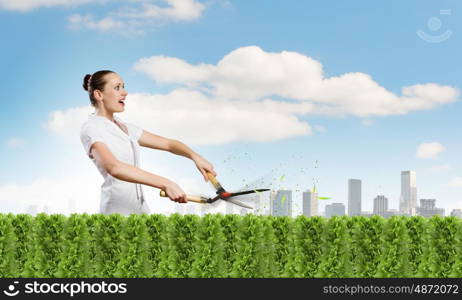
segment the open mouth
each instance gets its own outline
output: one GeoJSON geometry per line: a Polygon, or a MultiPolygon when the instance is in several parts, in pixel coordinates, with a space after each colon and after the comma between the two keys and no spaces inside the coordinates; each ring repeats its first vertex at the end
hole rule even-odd
{"type": "Polygon", "coordinates": [[[125,104],[123,100],[120,100],[119,103],[123,105],[121,106],[125,106],[125,104]]]}

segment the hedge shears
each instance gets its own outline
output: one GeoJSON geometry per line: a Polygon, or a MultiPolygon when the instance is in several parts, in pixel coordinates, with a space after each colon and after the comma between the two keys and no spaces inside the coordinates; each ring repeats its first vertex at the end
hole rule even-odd
{"type": "MultiPolygon", "coordinates": [[[[227,192],[217,180],[213,174],[209,172],[206,172],[209,179],[212,184],[216,190],[216,196],[212,198],[201,196],[187,195],[186,199],[193,202],[205,204],[210,204],[220,199],[225,201],[230,202],[239,206],[250,209],[254,209],[252,207],[234,198],[234,197],[247,194],[258,193],[271,190],[269,189],[257,189],[245,191],[235,192],[236,193],[227,192]]],[[[161,197],[168,197],[165,192],[161,189],[160,194],[161,197]]]]}

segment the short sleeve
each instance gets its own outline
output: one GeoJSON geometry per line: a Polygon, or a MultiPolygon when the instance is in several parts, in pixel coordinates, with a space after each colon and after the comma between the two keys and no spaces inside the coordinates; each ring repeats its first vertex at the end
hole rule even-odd
{"type": "Polygon", "coordinates": [[[82,144],[87,155],[88,156],[92,159],[94,159],[93,158],[90,152],[91,146],[96,142],[102,142],[104,143],[103,137],[101,133],[101,129],[97,127],[93,126],[84,126],[81,131],[81,135],[80,136],[82,144]]]}
{"type": "Polygon", "coordinates": [[[125,123],[129,132],[129,135],[135,139],[137,141],[140,139],[143,132],[143,130],[142,128],[130,123],[125,123]]]}

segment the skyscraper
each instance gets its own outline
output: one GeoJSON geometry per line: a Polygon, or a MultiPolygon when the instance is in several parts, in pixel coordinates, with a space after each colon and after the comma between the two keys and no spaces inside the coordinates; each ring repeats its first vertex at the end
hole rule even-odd
{"type": "Polygon", "coordinates": [[[416,171],[401,171],[401,193],[399,210],[401,214],[412,216],[416,215],[417,201],[416,171]]]}
{"type": "Polygon", "coordinates": [[[389,218],[394,216],[398,216],[399,214],[398,210],[396,209],[389,209],[386,213],[385,218],[389,218]]]}
{"type": "Polygon", "coordinates": [[[269,210],[269,214],[272,215],[273,209],[273,204],[276,200],[277,192],[278,191],[272,190],[270,192],[270,197],[269,210]]]}
{"type": "Polygon", "coordinates": [[[349,179],[348,182],[348,215],[351,216],[357,216],[361,215],[361,180],[357,179],[349,179]]]}
{"type": "Polygon", "coordinates": [[[342,203],[331,203],[333,204],[326,205],[325,212],[325,217],[328,218],[329,218],[335,215],[340,216],[346,215],[345,214],[345,205],[342,203]]]}
{"type": "Polygon", "coordinates": [[[269,205],[268,204],[268,195],[265,193],[259,193],[261,194],[257,194],[254,198],[254,203],[255,203],[253,212],[258,215],[268,215],[269,211],[268,210],[269,205]]]}
{"type": "Polygon", "coordinates": [[[453,209],[450,214],[452,216],[459,217],[457,218],[462,218],[462,209],[453,209]]]}
{"type": "Polygon", "coordinates": [[[71,214],[76,213],[76,202],[74,198],[69,198],[68,201],[68,213],[71,214]]]}
{"type": "Polygon", "coordinates": [[[278,190],[276,196],[273,198],[272,196],[271,215],[276,216],[292,216],[292,191],[290,190],[278,190]]]}
{"type": "Polygon", "coordinates": [[[388,199],[383,195],[378,195],[375,199],[374,197],[373,208],[373,214],[375,215],[379,215],[383,217],[388,217],[387,213],[388,211],[388,199]]]}
{"type": "Polygon", "coordinates": [[[418,215],[425,217],[430,217],[434,215],[439,215],[444,216],[444,208],[436,208],[435,204],[436,200],[437,199],[420,199],[420,207],[417,208],[418,215]]]}
{"type": "Polygon", "coordinates": [[[28,205],[26,209],[26,213],[31,215],[33,216],[37,215],[38,211],[38,206],[36,205],[28,205]]]}
{"type": "Polygon", "coordinates": [[[306,217],[317,216],[319,215],[318,210],[318,195],[316,191],[314,191],[308,190],[308,191],[302,193],[302,209],[303,215],[308,216],[306,217]]]}

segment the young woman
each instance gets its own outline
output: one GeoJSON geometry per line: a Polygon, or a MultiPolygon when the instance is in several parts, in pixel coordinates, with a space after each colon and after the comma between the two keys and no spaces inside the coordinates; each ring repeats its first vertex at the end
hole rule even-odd
{"type": "Polygon", "coordinates": [[[215,175],[212,164],[181,142],[156,135],[145,130],[133,124],[125,123],[113,114],[123,112],[127,93],[125,89],[123,79],[113,71],[103,70],[91,75],[87,74],[83,81],[83,88],[88,91],[91,104],[95,107],[95,111],[81,127],[81,140],[86,152],[104,178],[104,182],[101,187],[101,194],[100,213],[108,214],[119,213],[124,215],[146,213],[151,213],[144,197],[142,185],[148,185],[165,191],[168,197],[173,201],[181,203],[187,202],[185,192],[174,182],[166,178],[150,173],[139,168],[139,146],[166,151],[189,158],[193,161],[207,182],[207,171],[215,175]]]}

